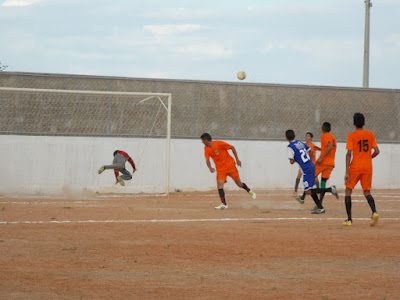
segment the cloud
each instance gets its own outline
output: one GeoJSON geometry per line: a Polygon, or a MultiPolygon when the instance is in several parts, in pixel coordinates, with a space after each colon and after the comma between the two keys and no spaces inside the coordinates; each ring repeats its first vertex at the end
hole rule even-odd
{"type": "Polygon", "coordinates": [[[206,28],[207,27],[197,24],[181,24],[177,25],[145,25],[144,28],[146,31],[150,31],[152,34],[157,35],[171,35],[183,33],[192,33],[199,30],[206,28]]]}
{"type": "Polygon", "coordinates": [[[233,51],[227,48],[221,44],[209,44],[199,44],[187,45],[176,48],[177,53],[190,55],[194,60],[207,58],[210,59],[224,59],[231,58],[233,54],[233,51]]]}
{"type": "Polygon", "coordinates": [[[2,5],[2,6],[11,7],[20,7],[29,6],[42,1],[43,0],[6,0],[2,5]]]}

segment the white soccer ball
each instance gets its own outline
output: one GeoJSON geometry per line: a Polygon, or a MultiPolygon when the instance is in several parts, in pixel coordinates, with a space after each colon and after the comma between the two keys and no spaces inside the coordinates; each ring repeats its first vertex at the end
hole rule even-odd
{"type": "Polygon", "coordinates": [[[239,71],[237,74],[237,78],[240,80],[244,80],[246,77],[246,73],[243,71],[239,71]]]}

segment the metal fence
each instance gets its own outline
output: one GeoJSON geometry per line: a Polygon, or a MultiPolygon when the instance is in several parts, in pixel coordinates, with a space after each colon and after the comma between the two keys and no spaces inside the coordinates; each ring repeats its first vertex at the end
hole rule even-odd
{"type": "MultiPolygon", "coordinates": [[[[0,87],[48,89],[83,90],[133,92],[172,93],[172,136],[176,138],[197,138],[206,131],[219,138],[233,139],[283,140],[286,129],[294,129],[298,137],[302,138],[307,131],[312,131],[318,138],[322,123],[326,121],[332,123],[332,132],[339,141],[345,141],[348,133],[353,130],[352,119],[353,112],[363,112],[366,118],[366,128],[374,132],[378,141],[400,143],[400,90],[368,89],[355,88],[308,86],[195,81],[68,75],[27,73],[0,72],[0,87]]],[[[113,136],[138,136],[149,135],[148,121],[156,115],[158,106],[153,104],[150,111],[143,113],[139,110],[127,107],[126,102],[113,97],[91,95],[76,97],[62,95],[49,97],[22,95],[16,96],[1,92],[0,97],[0,134],[74,135],[113,136]],[[136,119],[136,122],[122,122],[124,120],[136,119]]],[[[151,134],[155,136],[164,130],[155,130],[151,134]]],[[[162,117],[157,126],[164,126],[162,117]]]]}

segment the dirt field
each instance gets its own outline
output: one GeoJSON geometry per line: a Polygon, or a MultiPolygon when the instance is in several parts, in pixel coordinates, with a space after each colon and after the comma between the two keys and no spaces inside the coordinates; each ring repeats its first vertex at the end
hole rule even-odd
{"type": "Polygon", "coordinates": [[[310,196],[302,206],[290,196],[291,191],[259,191],[255,201],[243,191],[227,193],[228,211],[213,210],[219,202],[217,191],[198,193],[176,193],[169,196],[142,195],[72,195],[61,197],[0,198],[0,299],[400,299],[400,190],[377,190],[373,192],[381,218],[376,227],[369,227],[370,208],[358,190],[353,198],[354,227],[341,227],[346,216],[343,199],[337,200],[332,196],[326,196],[324,203],[327,213],[323,215],[311,215],[310,210],[314,205],[310,196]]]}

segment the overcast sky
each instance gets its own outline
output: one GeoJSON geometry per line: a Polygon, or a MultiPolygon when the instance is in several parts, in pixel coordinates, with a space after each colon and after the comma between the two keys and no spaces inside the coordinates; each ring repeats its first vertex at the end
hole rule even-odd
{"type": "MultiPolygon", "coordinates": [[[[243,70],[247,73],[247,82],[348,86],[362,86],[365,5],[363,0],[203,0],[199,1],[155,0],[140,1],[128,0],[0,0],[0,61],[9,66],[7,70],[14,71],[166,78],[236,81],[236,71],[243,70]]],[[[374,0],[371,14],[370,87],[391,88],[400,88],[400,0],[374,0]]]]}

